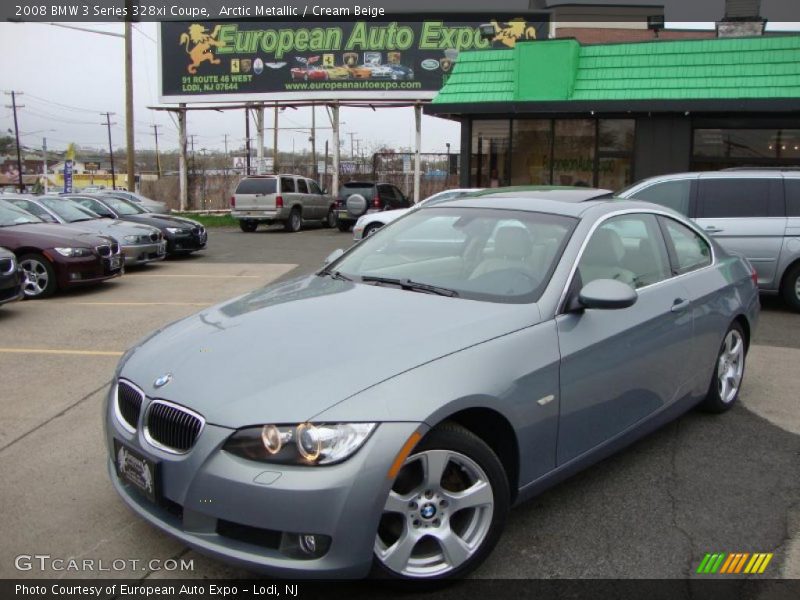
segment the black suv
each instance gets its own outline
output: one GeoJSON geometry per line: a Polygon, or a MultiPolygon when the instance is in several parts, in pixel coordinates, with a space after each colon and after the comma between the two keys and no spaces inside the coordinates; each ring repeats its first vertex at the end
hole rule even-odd
{"type": "Polygon", "coordinates": [[[411,206],[410,200],[394,184],[377,182],[352,181],[346,183],[341,186],[337,195],[338,227],[340,231],[345,232],[350,230],[359,217],[369,212],[407,208],[411,206]]]}

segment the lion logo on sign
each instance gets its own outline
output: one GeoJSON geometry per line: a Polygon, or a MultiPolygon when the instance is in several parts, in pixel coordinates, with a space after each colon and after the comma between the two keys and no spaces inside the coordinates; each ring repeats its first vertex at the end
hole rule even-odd
{"type": "Polygon", "coordinates": [[[200,24],[191,24],[187,32],[181,33],[179,44],[184,46],[187,53],[191,59],[192,63],[187,66],[187,71],[192,75],[196,74],[198,68],[202,62],[207,61],[213,64],[220,64],[221,60],[216,58],[211,50],[214,47],[224,47],[225,43],[216,39],[218,37],[221,25],[217,25],[210,34],[206,27],[200,24]],[[190,42],[194,45],[190,50],[189,46],[190,42]]]}
{"type": "Polygon", "coordinates": [[[514,48],[517,41],[522,40],[531,40],[536,39],[536,31],[533,26],[529,26],[526,20],[522,18],[516,18],[506,22],[505,27],[501,27],[496,20],[492,20],[491,23],[495,30],[495,36],[491,42],[499,42],[510,48],[514,48]]]}

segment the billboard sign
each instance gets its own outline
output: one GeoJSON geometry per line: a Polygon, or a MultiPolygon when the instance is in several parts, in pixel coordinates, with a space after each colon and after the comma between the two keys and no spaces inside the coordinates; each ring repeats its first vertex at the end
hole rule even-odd
{"type": "Polygon", "coordinates": [[[341,22],[275,21],[161,22],[159,32],[160,74],[160,98],[162,102],[197,102],[332,99],[426,99],[433,98],[446,80],[463,50],[512,49],[518,41],[548,38],[549,16],[546,12],[521,15],[454,15],[449,18],[434,18],[418,21],[389,21],[367,20],[341,22]],[[493,28],[494,35],[486,37],[481,34],[481,25],[493,28]]]}

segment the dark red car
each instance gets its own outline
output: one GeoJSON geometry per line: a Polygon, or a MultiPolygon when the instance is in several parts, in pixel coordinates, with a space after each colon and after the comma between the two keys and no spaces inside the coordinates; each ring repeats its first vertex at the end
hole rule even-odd
{"type": "Polygon", "coordinates": [[[112,238],[93,234],[66,225],[45,223],[36,217],[18,208],[0,203],[0,245],[14,253],[23,277],[23,290],[26,298],[39,298],[51,295],[57,290],[74,286],[95,283],[121,275],[123,271],[123,261],[119,243],[112,238]]]}

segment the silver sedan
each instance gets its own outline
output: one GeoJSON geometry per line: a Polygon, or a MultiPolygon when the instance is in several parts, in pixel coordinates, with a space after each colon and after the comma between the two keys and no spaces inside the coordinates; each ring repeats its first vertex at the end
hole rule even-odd
{"type": "Polygon", "coordinates": [[[106,430],[109,475],[120,497],[143,519],[203,553],[279,577],[362,577],[370,573],[401,579],[457,578],[466,575],[486,558],[502,534],[509,509],[697,406],[712,413],[724,413],[736,402],[744,375],[746,355],[760,312],[754,268],[744,259],[726,252],[685,217],[647,203],[604,200],[577,202],[494,197],[459,199],[413,211],[346,252],[335,252],[318,273],[260,289],[168,326],[134,346],[121,359],[107,397],[106,430]],[[371,335],[352,336],[353,321],[371,335]]]}

